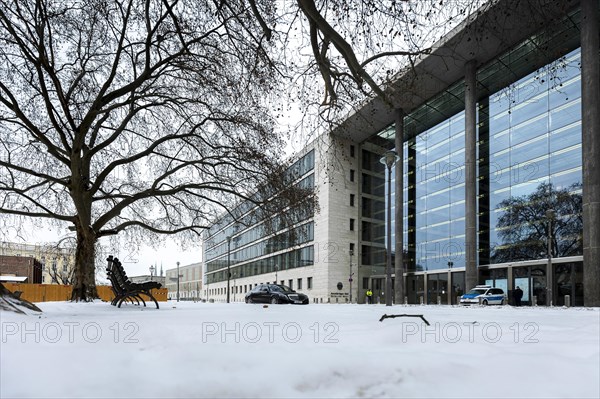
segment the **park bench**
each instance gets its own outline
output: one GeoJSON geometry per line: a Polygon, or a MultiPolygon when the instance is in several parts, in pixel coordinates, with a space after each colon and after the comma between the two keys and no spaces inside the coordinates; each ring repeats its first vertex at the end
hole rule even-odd
{"type": "Polygon", "coordinates": [[[124,301],[136,302],[139,306],[140,300],[145,307],[146,303],[141,295],[143,294],[153,300],[158,310],[159,307],[158,302],[152,294],[150,290],[160,288],[161,286],[160,282],[151,281],[140,283],[134,283],[129,280],[121,263],[119,260],[111,255],[107,259],[108,263],[107,268],[107,276],[110,282],[115,297],[111,302],[112,305],[120,308],[124,301]]]}

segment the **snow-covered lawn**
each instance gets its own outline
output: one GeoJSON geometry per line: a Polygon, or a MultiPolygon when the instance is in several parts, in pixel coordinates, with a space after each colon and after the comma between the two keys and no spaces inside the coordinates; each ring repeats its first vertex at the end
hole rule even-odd
{"type": "Polygon", "coordinates": [[[216,304],[169,301],[161,304],[161,309],[125,305],[120,309],[101,302],[79,304],[67,302],[39,303],[42,314],[19,315],[11,312],[0,312],[2,335],[0,355],[0,397],[95,397],[262,397],[479,397],[483,398],[600,397],[600,309],[566,308],[409,306],[311,304],[307,306],[276,305],[216,304]],[[422,314],[431,325],[427,327],[420,318],[402,317],[378,321],[383,314],[422,314]]]}

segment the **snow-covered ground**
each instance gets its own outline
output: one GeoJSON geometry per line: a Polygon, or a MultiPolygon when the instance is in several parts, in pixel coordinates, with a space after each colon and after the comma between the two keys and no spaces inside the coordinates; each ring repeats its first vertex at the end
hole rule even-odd
{"type": "Polygon", "coordinates": [[[124,305],[120,310],[103,302],[85,303],[56,302],[38,304],[44,313],[23,315],[1,311],[0,397],[78,397],[145,397],[397,397],[566,398],[600,397],[600,309],[566,308],[409,306],[311,304],[307,306],[190,303],[161,302],[161,309],[124,305]],[[422,314],[431,325],[427,327],[420,318],[402,317],[379,320],[383,314],[422,314]]]}

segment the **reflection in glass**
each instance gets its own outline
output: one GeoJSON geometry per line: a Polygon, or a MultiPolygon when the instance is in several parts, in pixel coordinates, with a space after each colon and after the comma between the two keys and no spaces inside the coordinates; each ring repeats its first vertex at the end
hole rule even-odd
{"type": "Polygon", "coordinates": [[[582,230],[583,226],[581,184],[575,184],[565,189],[554,189],[552,184],[543,183],[538,186],[537,190],[529,195],[510,198],[501,202],[497,207],[503,210],[496,221],[496,232],[499,243],[492,248],[491,259],[492,263],[502,263],[514,261],[538,259],[548,257],[547,242],[549,235],[551,242],[552,258],[578,255],[582,254],[582,230]],[[550,209],[554,210],[555,218],[549,221],[546,211],[550,209]]]}

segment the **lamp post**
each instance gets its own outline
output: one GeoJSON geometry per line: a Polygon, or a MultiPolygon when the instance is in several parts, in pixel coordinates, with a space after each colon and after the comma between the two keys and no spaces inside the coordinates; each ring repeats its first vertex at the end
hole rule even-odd
{"type": "Polygon", "coordinates": [[[228,252],[227,259],[227,300],[226,298],[227,303],[230,303],[230,279],[231,275],[230,270],[230,250],[231,236],[226,236],[228,252]]]}
{"type": "Polygon", "coordinates": [[[236,280],[237,277],[236,272],[233,272],[233,301],[236,302],[237,287],[236,280]]]}
{"type": "Polygon", "coordinates": [[[353,249],[349,250],[350,262],[349,284],[349,303],[352,304],[352,284],[353,280],[352,263],[353,249]]]}
{"type": "Polygon", "coordinates": [[[154,266],[150,266],[149,268],[151,279],[152,282],[153,280],[153,276],[155,271],[155,267],[154,266]]]}
{"type": "Polygon", "coordinates": [[[547,259],[546,282],[547,294],[546,303],[548,306],[552,306],[552,243],[552,222],[555,217],[555,211],[552,209],[548,209],[546,212],[546,216],[548,224],[547,241],[547,259]]]}
{"type": "Polygon", "coordinates": [[[277,276],[278,270],[278,266],[276,263],[275,268],[275,284],[277,284],[277,276]]]}
{"type": "Polygon", "coordinates": [[[178,261],[176,262],[177,268],[177,302],[179,302],[180,298],[180,275],[179,268],[180,262],[178,261]]]}
{"type": "MultiPolygon", "coordinates": [[[[395,151],[386,151],[379,161],[386,166],[388,171],[387,194],[387,238],[386,280],[385,298],[386,306],[392,306],[392,290],[391,267],[391,199],[391,169],[400,158],[395,151]]],[[[399,281],[397,282],[401,283],[402,276],[395,276],[399,281]]],[[[400,223],[403,221],[397,221],[400,223]]]]}

